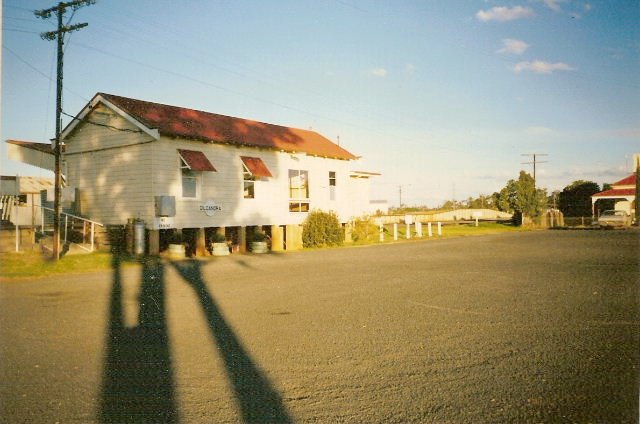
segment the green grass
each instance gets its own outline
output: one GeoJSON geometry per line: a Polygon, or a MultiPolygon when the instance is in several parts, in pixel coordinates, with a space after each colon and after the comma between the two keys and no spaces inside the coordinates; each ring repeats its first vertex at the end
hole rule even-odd
{"type": "MultiPolygon", "coordinates": [[[[422,240],[464,236],[475,236],[511,232],[528,231],[527,227],[517,227],[510,224],[492,223],[479,223],[478,227],[473,224],[450,224],[442,226],[442,236],[438,236],[437,231],[437,223],[432,223],[432,237],[429,239],[427,223],[422,225],[422,240]]],[[[385,242],[393,242],[393,224],[385,225],[385,242]]],[[[398,241],[406,241],[406,224],[398,224],[398,241]]],[[[416,234],[415,229],[415,225],[411,225],[411,240],[421,240],[416,234]]],[[[375,240],[368,243],[356,243],[359,244],[371,244],[378,243],[378,236],[376,233],[375,240]]],[[[369,239],[374,240],[371,236],[369,239]]]]}
{"type": "MultiPolygon", "coordinates": [[[[56,262],[52,261],[49,257],[37,252],[25,252],[23,253],[10,253],[0,254],[0,281],[17,280],[43,277],[54,274],[62,274],[83,273],[110,269],[112,256],[110,253],[99,252],[88,254],[67,255],[56,262]]],[[[384,243],[401,242],[423,240],[435,240],[444,238],[466,236],[474,236],[509,232],[526,231],[527,229],[510,225],[494,223],[481,223],[476,228],[474,224],[442,225],[443,236],[437,236],[437,224],[432,225],[433,236],[429,239],[427,231],[427,225],[423,225],[423,236],[420,240],[415,233],[415,226],[411,225],[412,237],[409,241],[405,236],[406,227],[403,223],[398,225],[398,241],[393,241],[393,225],[385,226],[384,243]]],[[[368,240],[360,240],[352,245],[370,245],[379,244],[378,232],[369,235],[368,240]]]]}
{"type": "Polygon", "coordinates": [[[111,269],[112,254],[101,252],[87,254],[69,255],[65,256],[58,261],[52,261],[50,257],[37,252],[25,252],[23,253],[12,253],[0,254],[0,280],[10,280],[42,277],[54,274],[62,274],[81,273],[111,269]]]}

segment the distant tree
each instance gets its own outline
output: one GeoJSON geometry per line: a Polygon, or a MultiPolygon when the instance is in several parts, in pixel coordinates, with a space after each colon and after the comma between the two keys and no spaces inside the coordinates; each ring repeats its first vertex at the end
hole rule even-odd
{"type": "Polygon", "coordinates": [[[509,180],[504,188],[498,193],[494,193],[492,196],[499,210],[515,214],[531,217],[539,216],[545,210],[547,202],[546,190],[535,188],[533,177],[524,171],[520,171],[518,180],[509,180]]]}
{"type": "Polygon", "coordinates": [[[559,209],[565,216],[570,217],[590,216],[592,213],[592,207],[591,196],[596,193],[600,192],[600,188],[597,183],[591,181],[577,180],[565,187],[559,195],[559,209]]]}

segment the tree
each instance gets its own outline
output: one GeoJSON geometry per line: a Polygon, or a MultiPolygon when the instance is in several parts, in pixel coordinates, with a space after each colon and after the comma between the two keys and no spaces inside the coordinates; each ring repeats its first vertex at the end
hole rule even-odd
{"type": "Polygon", "coordinates": [[[559,209],[565,216],[570,217],[590,216],[592,213],[592,207],[591,196],[596,193],[600,192],[600,188],[597,183],[591,181],[577,180],[565,187],[559,195],[559,209]]]}
{"type": "Polygon", "coordinates": [[[533,177],[524,171],[520,171],[518,180],[509,180],[504,188],[498,193],[494,193],[492,197],[495,204],[499,210],[511,213],[515,215],[523,215],[529,217],[535,217],[540,215],[544,210],[547,203],[546,194],[546,190],[542,189],[536,189],[533,177]]]}

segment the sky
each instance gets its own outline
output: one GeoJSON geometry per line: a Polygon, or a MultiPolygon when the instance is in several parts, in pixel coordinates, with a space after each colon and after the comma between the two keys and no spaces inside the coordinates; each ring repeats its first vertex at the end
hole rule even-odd
{"type": "MultiPolygon", "coordinates": [[[[435,207],[450,199],[460,200],[500,190],[522,170],[532,173],[531,154],[537,153],[537,186],[552,191],[561,189],[578,179],[612,183],[631,173],[634,153],[640,152],[640,7],[638,0],[453,0],[449,1],[369,0],[101,0],[64,17],[72,24],[87,22],[88,26],[65,38],[63,111],[74,116],[98,92],[102,92],[298,128],[313,129],[361,158],[353,170],[382,173],[372,181],[372,198],[387,200],[391,206],[403,204],[435,207]]],[[[32,13],[56,4],[45,0],[4,0],[2,10],[2,67],[1,174],[47,176],[49,172],[8,160],[4,140],[13,139],[47,142],[55,136],[55,42],[41,40],[39,33],[55,30],[55,18],[41,20],[32,13]]]]}

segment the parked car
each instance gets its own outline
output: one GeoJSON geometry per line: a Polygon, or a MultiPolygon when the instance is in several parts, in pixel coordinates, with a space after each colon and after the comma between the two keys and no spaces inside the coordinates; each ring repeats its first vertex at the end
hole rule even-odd
{"type": "Polygon", "coordinates": [[[632,221],[630,214],[625,211],[619,210],[606,210],[601,213],[597,220],[597,224],[602,227],[626,227],[631,225],[632,221]]]}

